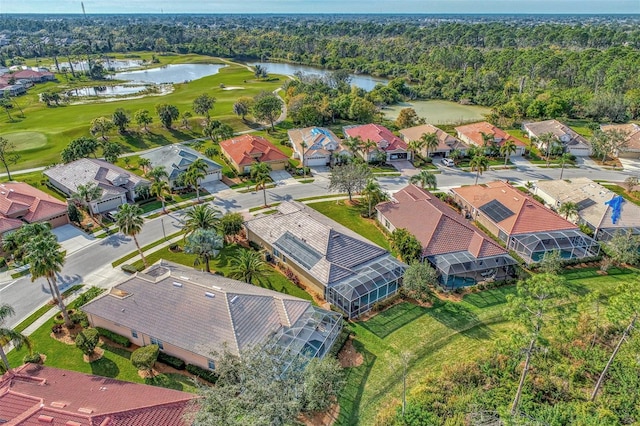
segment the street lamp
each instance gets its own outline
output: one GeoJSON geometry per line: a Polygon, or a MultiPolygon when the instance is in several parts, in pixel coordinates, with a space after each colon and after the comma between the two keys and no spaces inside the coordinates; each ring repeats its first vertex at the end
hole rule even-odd
{"type": "Polygon", "coordinates": [[[165,229],[164,222],[164,218],[161,218],[161,221],[162,229],[165,242],[167,239],[165,229]]]}

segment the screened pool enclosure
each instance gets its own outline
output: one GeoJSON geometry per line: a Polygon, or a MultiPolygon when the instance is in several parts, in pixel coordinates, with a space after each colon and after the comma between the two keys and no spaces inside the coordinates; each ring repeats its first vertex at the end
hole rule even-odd
{"type": "Polygon", "coordinates": [[[375,303],[383,300],[395,294],[401,284],[406,265],[391,256],[387,256],[373,262],[354,268],[354,275],[330,285],[325,291],[325,299],[330,303],[345,312],[349,318],[354,318],[370,310],[375,303]]]}
{"type": "Polygon", "coordinates": [[[517,235],[511,237],[509,247],[516,252],[528,263],[534,263],[541,260],[546,252],[558,251],[563,259],[577,259],[590,257],[598,255],[599,251],[599,245],[595,240],[577,230],[564,230],[562,231],[543,232],[517,235]]]}
{"type": "Polygon", "coordinates": [[[476,258],[467,251],[449,253],[438,255],[428,256],[427,259],[438,272],[441,285],[446,289],[451,290],[462,287],[474,285],[481,281],[497,281],[506,279],[512,277],[515,272],[513,265],[517,264],[516,260],[507,254],[481,258],[476,258]]]}

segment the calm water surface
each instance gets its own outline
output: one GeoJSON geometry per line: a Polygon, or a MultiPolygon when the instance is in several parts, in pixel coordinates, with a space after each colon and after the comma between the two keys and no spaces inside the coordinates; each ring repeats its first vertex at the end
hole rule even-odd
{"type": "Polygon", "coordinates": [[[142,70],[115,73],[113,78],[121,80],[137,82],[162,84],[163,83],[180,83],[197,79],[218,73],[225,65],[217,64],[171,64],[161,67],[142,70]]]}

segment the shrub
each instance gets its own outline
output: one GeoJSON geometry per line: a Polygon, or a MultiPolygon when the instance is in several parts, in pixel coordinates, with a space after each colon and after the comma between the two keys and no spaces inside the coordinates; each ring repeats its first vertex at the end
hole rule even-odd
{"type": "Polygon", "coordinates": [[[99,334],[97,330],[92,328],[90,328],[80,332],[76,337],[75,342],[76,346],[86,355],[91,355],[94,351],[99,342],[99,334]]]}
{"type": "Polygon", "coordinates": [[[352,331],[343,326],[343,327],[339,335],[336,339],[328,354],[329,357],[336,357],[342,349],[346,343],[352,333],[352,331]]]}
{"type": "Polygon", "coordinates": [[[105,291],[105,289],[93,286],[85,292],[78,296],[78,297],[75,301],[75,306],[80,307],[92,300],[99,295],[105,291]]]}
{"type": "Polygon", "coordinates": [[[215,384],[218,378],[217,374],[213,371],[206,369],[200,367],[192,364],[186,364],[186,370],[190,373],[212,384],[215,384]]]}
{"type": "Polygon", "coordinates": [[[6,259],[4,257],[0,257],[0,268],[6,266],[6,259]]]}
{"type": "Polygon", "coordinates": [[[33,352],[35,353],[25,355],[23,359],[23,364],[32,363],[39,364],[41,361],[41,354],[38,352],[33,352]]]}
{"type": "Polygon", "coordinates": [[[80,324],[84,327],[88,327],[88,319],[86,313],[85,313],[81,311],[74,311],[70,316],[71,321],[75,324],[80,324]]]}
{"type": "Polygon", "coordinates": [[[178,370],[184,370],[187,364],[181,359],[167,354],[162,352],[160,352],[157,360],[178,370]]]}
{"type": "Polygon", "coordinates": [[[130,347],[131,343],[128,338],[120,335],[104,328],[96,327],[97,332],[98,331],[99,335],[107,338],[115,343],[125,347],[130,347]]]}
{"type": "Polygon", "coordinates": [[[121,264],[121,269],[125,272],[133,274],[134,273],[141,271],[143,268],[144,267],[139,268],[133,265],[129,264],[123,264],[122,266],[121,264]]]}
{"type": "Polygon", "coordinates": [[[142,347],[134,351],[131,355],[131,363],[140,371],[151,371],[155,363],[158,358],[159,352],[159,346],[154,344],[142,347]]]}

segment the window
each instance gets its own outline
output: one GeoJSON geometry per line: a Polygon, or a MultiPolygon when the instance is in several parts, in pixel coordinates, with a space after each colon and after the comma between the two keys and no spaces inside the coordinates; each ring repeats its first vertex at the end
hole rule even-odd
{"type": "Polygon", "coordinates": [[[151,344],[155,344],[158,345],[159,349],[163,350],[163,342],[160,340],[156,338],[152,337],[150,337],[150,340],[151,344]]]}
{"type": "Polygon", "coordinates": [[[215,365],[214,361],[209,359],[208,362],[208,368],[212,370],[214,370],[215,369],[215,365]]]}
{"type": "Polygon", "coordinates": [[[131,332],[132,337],[134,338],[138,338],[138,334],[137,331],[132,329],[131,332]]]}
{"type": "Polygon", "coordinates": [[[280,257],[280,253],[274,246],[273,251],[273,255],[275,258],[279,258],[280,257]]]}

